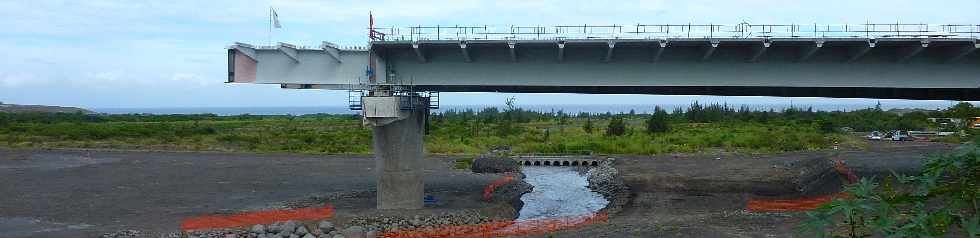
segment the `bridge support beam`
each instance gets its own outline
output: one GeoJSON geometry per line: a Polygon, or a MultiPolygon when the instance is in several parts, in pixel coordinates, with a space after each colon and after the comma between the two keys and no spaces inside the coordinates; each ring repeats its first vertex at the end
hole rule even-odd
{"type": "Polygon", "coordinates": [[[922,43],[916,46],[910,46],[905,48],[905,50],[899,51],[903,54],[898,59],[898,62],[907,62],[913,58],[914,57],[920,54],[928,48],[929,48],[929,41],[928,41],[923,40],[922,43]]]}
{"type": "Polygon", "coordinates": [[[412,46],[412,48],[415,53],[418,62],[425,63],[426,61],[425,55],[424,54],[419,43],[413,43],[412,46]]]}
{"type": "Polygon", "coordinates": [[[391,96],[375,97],[363,97],[364,113],[365,122],[373,126],[373,139],[378,181],[377,188],[377,209],[421,209],[423,205],[424,187],[422,178],[423,172],[422,160],[423,156],[423,133],[428,110],[427,99],[420,97],[412,97],[407,101],[405,97],[391,96]],[[402,105],[407,103],[412,105],[402,105]]]}
{"type": "Polygon", "coordinates": [[[759,58],[763,55],[764,55],[771,45],[771,41],[770,43],[768,39],[763,41],[761,45],[759,46],[748,60],[748,62],[753,62],[751,63],[757,62],[759,58]]]}
{"type": "Polygon", "coordinates": [[[467,46],[466,42],[461,42],[460,45],[460,47],[464,62],[468,62],[466,63],[472,62],[472,59],[467,48],[467,46]]]}
{"type": "Polygon", "coordinates": [[[564,54],[565,42],[561,42],[561,41],[557,43],[558,50],[557,57],[557,61],[559,62],[563,62],[564,60],[564,54]]]}
{"type": "Polygon", "coordinates": [[[654,49],[652,54],[651,61],[653,63],[657,63],[660,59],[664,51],[668,44],[669,43],[665,40],[661,40],[657,43],[658,47],[654,49]]]}
{"type": "Polygon", "coordinates": [[[296,63],[300,63],[299,58],[298,60],[296,46],[289,44],[280,42],[279,45],[278,50],[289,58],[294,62],[296,63]]]}
{"type": "Polygon", "coordinates": [[[948,60],[947,58],[946,63],[954,63],[959,61],[967,56],[971,55],[979,49],[980,49],[980,42],[977,42],[977,43],[969,45],[965,45],[961,47],[957,47],[955,51],[950,55],[952,55],[948,60]]]}
{"type": "Polygon", "coordinates": [[[511,62],[517,62],[516,46],[516,42],[508,42],[507,44],[509,49],[510,57],[511,62]]]}
{"type": "Polygon", "coordinates": [[[868,41],[867,45],[861,45],[851,49],[851,54],[847,62],[854,62],[859,60],[873,49],[877,46],[876,45],[877,41],[873,39],[868,41]]]}
{"type": "Polygon", "coordinates": [[[603,62],[611,62],[614,54],[614,51],[616,42],[612,41],[611,41],[607,43],[608,47],[607,49],[607,53],[603,60],[603,62]]]}
{"type": "Polygon", "coordinates": [[[823,47],[824,41],[816,41],[815,44],[806,46],[803,47],[798,60],[800,62],[804,62],[810,59],[811,58],[823,47]]]}
{"type": "Polygon", "coordinates": [[[720,43],[719,41],[711,41],[704,54],[701,58],[700,61],[707,61],[713,54],[718,47],[720,43]]]}

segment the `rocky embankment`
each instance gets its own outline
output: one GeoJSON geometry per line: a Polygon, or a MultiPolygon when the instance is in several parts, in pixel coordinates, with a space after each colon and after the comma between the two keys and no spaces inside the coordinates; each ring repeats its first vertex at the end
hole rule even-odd
{"type": "Polygon", "coordinates": [[[608,205],[600,211],[610,215],[618,213],[626,206],[630,199],[631,193],[629,187],[625,185],[617,169],[613,165],[613,159],[609,159],[602,162],[597,166],[590,168],[586,173],[588,183],[588,188],[595,192],[600,194],[609,201],[608,205]]]}
{"type": "Polygon", "coordinates": [[[341,229],[328,221],[321,221],[313,223],[303,223],[291,220],[291,221],[255,225],[248,228],[230,229],[221,229],[202,231],[189,232],[180,236],[191,238],[209,238],[213,237],[228,238],[339,238],[372,237],[377,236],[378,231],[366,230],[362,227],[353,226],[341,229]]]}

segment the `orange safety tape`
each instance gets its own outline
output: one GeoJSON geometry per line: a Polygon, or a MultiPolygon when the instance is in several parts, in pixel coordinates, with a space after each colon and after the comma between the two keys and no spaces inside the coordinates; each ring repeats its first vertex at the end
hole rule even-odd
{"type": "Polygon", "coordinates": [[[497,188],[513,181],[513,177],[511,176],[505,176],[504,178],[498,179],[494,181],[484,189],[483,198],[485,200],[490,200],[491,197],[494,190],[497,188]]]}
{"type": "MultiPolygon", "coordinates": [[[[793,199],[773,200],[749,199],[747,206],[747,210],[755,212],[784,211],[805,211],[812,210],[822,205],[830,202],[834,199],[850,199],[853,197],[846,193],[808,198],[793,199]]],[[[840,174],[846,177],[848,184],[856,183],[859,179],[858,176],[848,169],[842,160],[836,157],[830,158],[833,161],[835,170],[840,174]]]]}
{"type": "Polygon", "coordinates": [[[334,208],[328,205],[323,207],[315,208],[303,208],[287,210],[274,210],[247,212],[231,215],[208,215],[189,218],[182,221],[181,226],[181,230],[185,231],[209,229],[226,228],[248,226],[258,224],[266,224],[291,220],[316,220],[329,218],[333,216],[334,212],[334,208]]]}

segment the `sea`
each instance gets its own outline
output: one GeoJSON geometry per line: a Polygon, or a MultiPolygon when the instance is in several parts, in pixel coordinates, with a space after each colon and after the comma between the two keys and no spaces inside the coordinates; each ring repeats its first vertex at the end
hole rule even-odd
{"type": "MultiPolygon", "coordinates": [[[[249,114],[254,115],[296,115],[319,114],[357,114],[361,111],[353,111],[344,106],[297,106],[295,107],[177,107],[91,108],[95,112],[107,114],[155,114],[159,115],[174,114],[202,114],[207,113],[225,116],[249,114]]],[[[685,109],[692,104],[598,104],[580,105],[558,104],[551,105],[547,104],[532,104],[530,105],[518,105],[519,108],[542,112],[556,112],[561,111],[565,113],[576,114],[583,112],[588,113],[627,113],[631,111],[638,113],[650,113],[658,106],[670,112],[676,108],[685,109]]],[[[746,106],[754,110],[779,111],[792,107],[805,109],[810,108],[815,111],[850,111],[871,108],[876,104],[787,104],[728,104],[728,106],[736,108],[746,106]]],[[[921,109],[932,110],[949,108],[954,103],[942,101],[924,101],[922,102],[905,102],[899,103],[895,102],[880,105],[884,110],[895,109],[921,109]]],[[[432,111],[436,113],[452,110],[461,111],[471,110],[478,111],[491,107],[502,109],[504,105],[445,105],[432,111]]]]}

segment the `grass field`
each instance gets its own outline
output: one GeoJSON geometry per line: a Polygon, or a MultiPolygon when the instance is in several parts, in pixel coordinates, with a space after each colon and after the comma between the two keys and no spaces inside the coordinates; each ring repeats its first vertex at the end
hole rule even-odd
{"type": "MultiPolygon", "coordinates": [[[[320,115],[299,117],[277,116],[257,116],[245,118],[230,118],[218,117],[206,119],[169,121],[161,120],[77,122],[16,122],[0,125],[0,146],[40,148],[95,148],[205,151],[280,152],[341,154],[345,153],[364,154],[371,153],[371,130],[356,117],[320,115]]],[[[712,150],[766,152],[825,149],[835,141],[847,141],[848,137],[834,133],[822,133],[813,125],[776,125],[748,122],[702,123],[675,123],[671,132],[652,134],[644,133],[641,119],[627,120],[627,133],[620,136],[605,136],[602,128],[609,120],[596,119],[592,121],[598,128],[587,134],[580,119],[573,119],[562,126],[542,121],[515,123],[513,133],[503,135],[497,132],[497,123],[444,124],[434,125],[425,137],[426,148],[429,153],[442,154],[478,154],[496,146],[511,146],[516,153],[566,153],[585,151],[607,154],[652,154],[676,152],[695,152],[712,150]]]]}
{"type": "MultiPolygon", "coordinates": [[[[429,116],[424,143],[429,154],[479,154],[499,146],[510,146],[515,153],[575,153],[585,151],[603,154],[656,154],[680,152],[731,152],[764,153],[825,149],[837,142],[843,146],[862,147],[864,141],[849,134],[839,128],[855,128],[859,130],[911,129],[915,128],[932,129],[926,118],[963,114],[967,116],[980,113],[980,109],[964,104],[928,115],[920,112],[897,115],[870,108],[851,112],[820,112],[792,108],[778,112],[737,109],[721,105],[699,105],[695,103],[686,111],[664,112],[649,114],[583,114],[573,115],[560,112],[534,112],[512,107],[502,110],[488,108],[482,111],[446,111],[429,116]]],[[[192,115],[103,115],[72,113],[0,113],[0,147],[37,148],[94,148],[198,151],[311,153],[326,154],[368,154],[372,152],[371,130],[355,115],[256,116],[252,115],[222,116],[208,114],[192,115]]]]}

